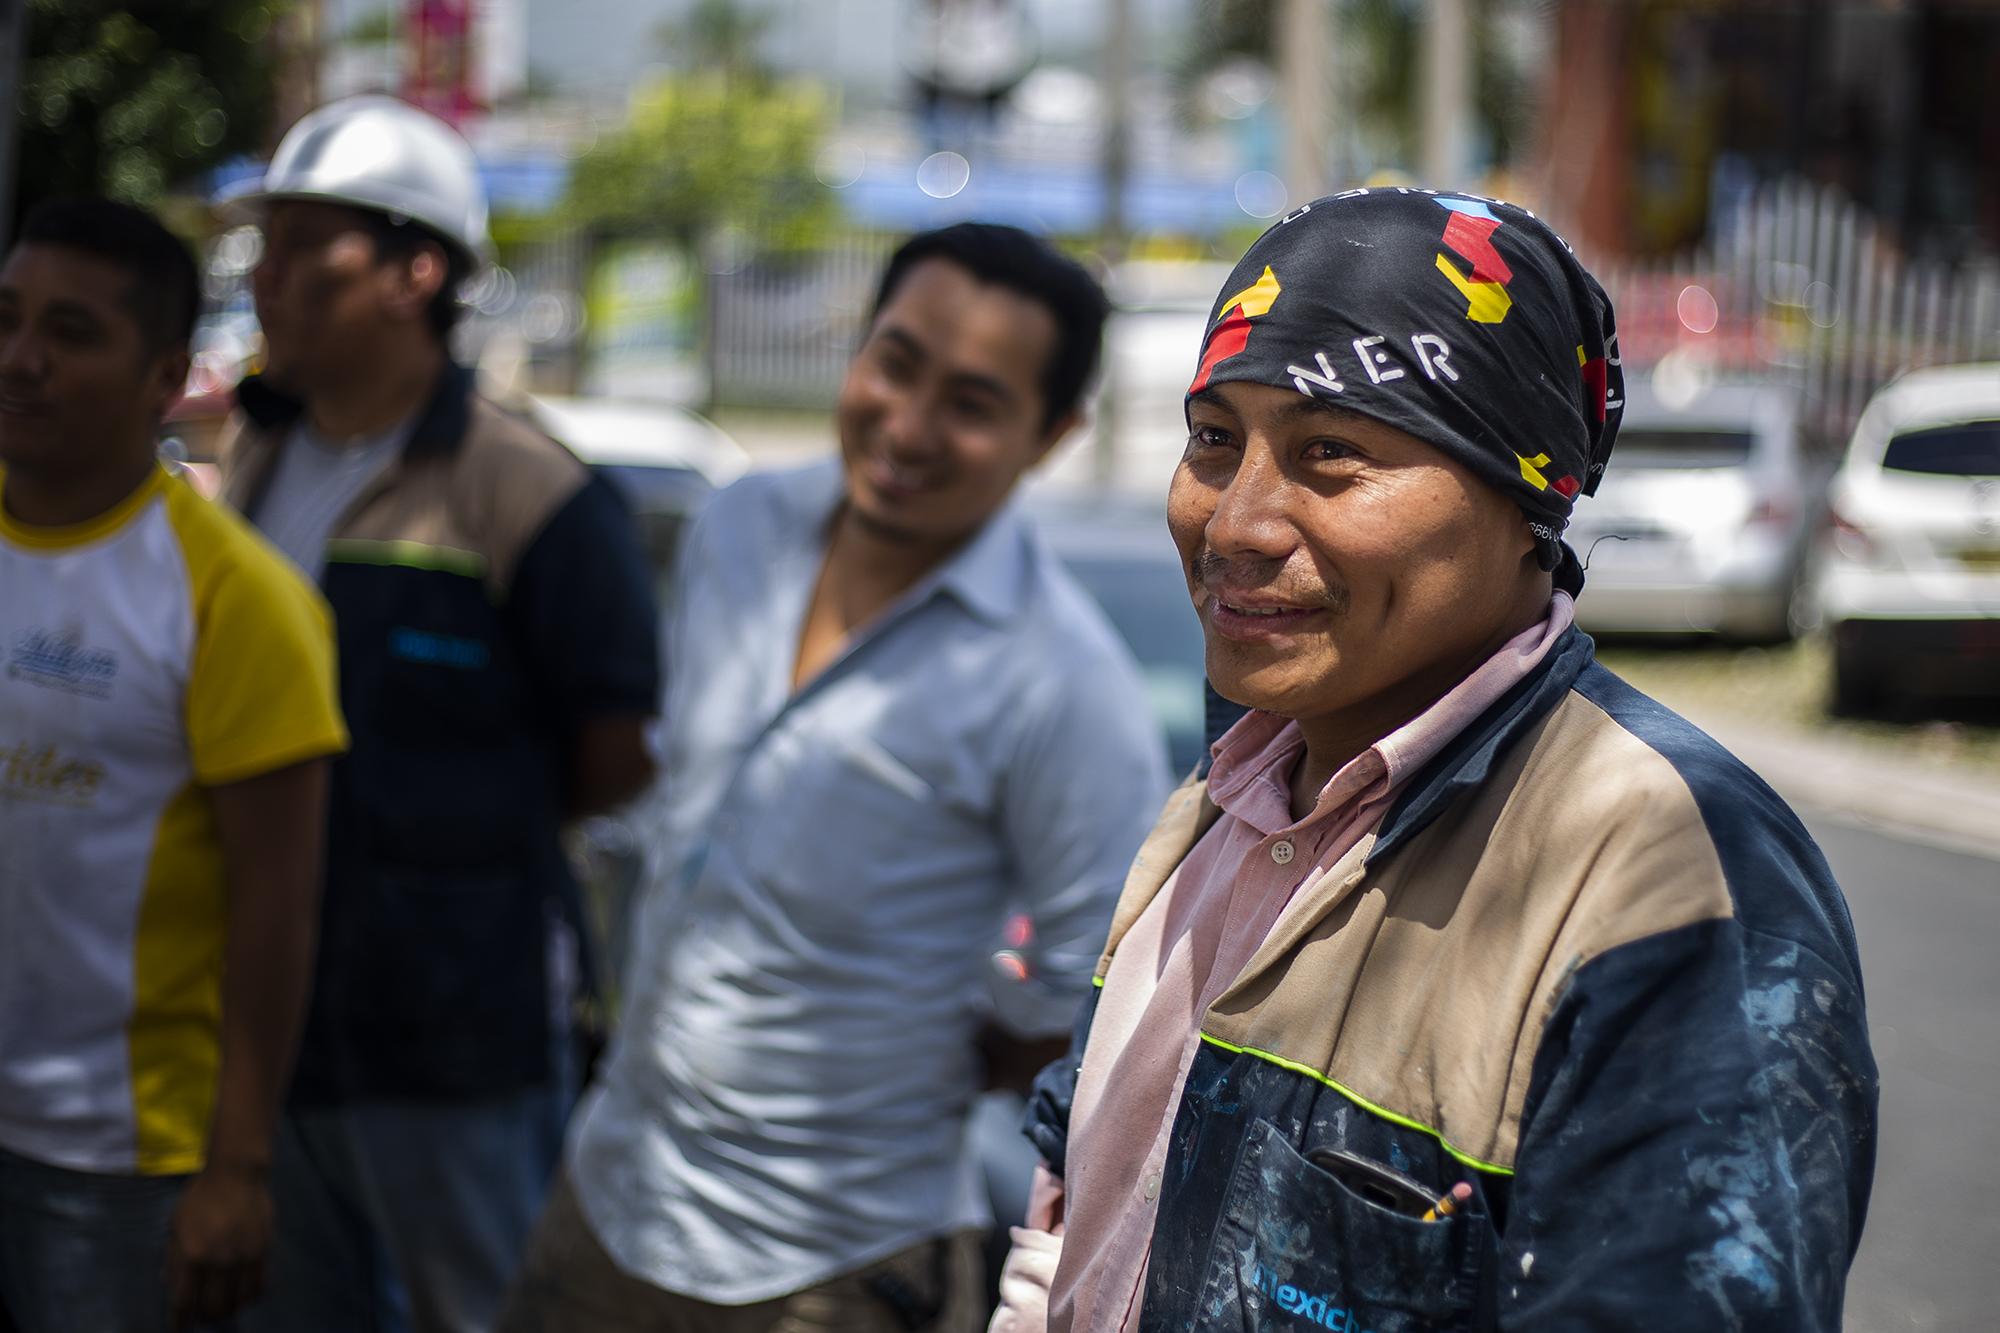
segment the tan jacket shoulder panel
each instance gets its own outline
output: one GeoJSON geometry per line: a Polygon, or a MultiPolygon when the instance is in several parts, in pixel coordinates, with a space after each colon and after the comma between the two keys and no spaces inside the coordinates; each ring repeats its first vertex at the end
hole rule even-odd
{"type": "Polygon", "coordinates": [[[1678,927],[1731,915],[1731,901],[1717,855],[1685,782],[1667,761],[1574,691],[1497,763],[1489,779],[1377,867],[1366,862],[1372,838],[1309,886],[1234,985],[1212,1006],[1203,1030],[1213,1038],[1316,1073],[1351,1097],[1435,1131],[1460,1154],[1503,1169],[1511,1166],[1539,1037],[1571,974],[1608,949],[1678,927]]]}

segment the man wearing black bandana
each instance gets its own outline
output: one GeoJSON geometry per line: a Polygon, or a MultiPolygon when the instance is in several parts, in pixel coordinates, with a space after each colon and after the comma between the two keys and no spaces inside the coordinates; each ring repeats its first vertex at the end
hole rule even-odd
{"type": "Polygon", "coordinates": [[[1337,194],[1291,214],[1253,245],[1218,296],[1187,398],[1189,441],[1167,505],[1219,694],[1248,708],[1168,806],[1128,879],[1072,1053],[1039,1080],[1027,1128],[1043,1157],[1029,1226],[1016,1231],[994,1330],[1333,1329],[1350,1332],[1687,1328],[1836,1331],[1872,1178],[1877,1093],[1851,921],[1822,856],[1782,801],[1714,741],[1603,669],[1570,619],[1584,574],[1561,536],[1574,502],[1596,490],[1616,434],[1623,394],[1610,303],[1560,238],[1522,208],[1468,196],[1398,189],[1337,194]]]}

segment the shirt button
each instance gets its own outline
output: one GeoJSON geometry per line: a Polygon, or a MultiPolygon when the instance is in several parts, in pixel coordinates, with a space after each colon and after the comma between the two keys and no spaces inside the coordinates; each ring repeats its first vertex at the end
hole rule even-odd
{"type": "Polygon", "coordinates": [[[1270,854],[1273,861],[1281,867],[1290,864],[1294,858],[1295,850],[1293,843],[1289,840],[1280,840],[1271,847],[1270,854]]]}
{"type": "Polygon", "coordinates": [[[1161,1184],[1161,1175],[1156,1172],[1148,1175],[1145,1179],[1143,1185],[1143,1192],[1145,1200],[1150,1202],[1156,1199],[1159,1193],[1161,1184]]]}

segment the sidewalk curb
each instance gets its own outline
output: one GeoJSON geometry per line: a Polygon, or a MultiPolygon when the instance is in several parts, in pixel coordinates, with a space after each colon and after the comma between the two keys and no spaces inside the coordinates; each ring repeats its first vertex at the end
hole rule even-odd
{"type": "Polygon", "coordinates": [[[1767,781],[1787,801],[1846,817],[1849,821],[1984,856],[2000,858],[2000,780],[1989,775],[1883,755],[1870,747],[1798,730],[1769,727],[1730,718],[1689,713],[1691,719],[1767,781]]]}

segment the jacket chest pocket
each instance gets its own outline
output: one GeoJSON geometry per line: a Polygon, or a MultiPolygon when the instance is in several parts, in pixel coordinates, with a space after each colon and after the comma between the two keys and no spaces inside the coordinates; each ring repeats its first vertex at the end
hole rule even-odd
{"type": "Polygon", "coordinates": [[[1267,1121],[1251,1124],[1229,1180],[1197,1304],[1203,1329],[1284,1330],[1328,1329],[1340,1333],[1419,1333],[1483,1329],[1481,1289],[1493,1246],[1491,1225],[1476,1201],[1468,1213],[1430,1222],[1372,1201],[1305,1156],[1267,1121]]]}
{"type": "Polygon", "coordinates": [[[368,635],[368,642],[356,642],[345,660],[373,664],[374,722],[382,737],[393,742],[477,745],[506,730],[514,710],[509,685],[514,665],[499,613],[481,580],[447,571],[396,569],[377,572],[380,602],[354,633],[368,635]]]}

